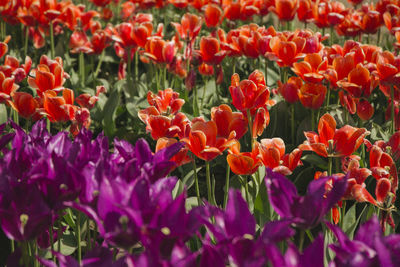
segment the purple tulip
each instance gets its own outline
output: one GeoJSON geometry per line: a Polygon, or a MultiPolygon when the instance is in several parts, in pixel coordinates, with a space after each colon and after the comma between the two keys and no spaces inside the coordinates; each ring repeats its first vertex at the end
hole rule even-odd
{"type": "Polygon", "coordinates": [[[400,235],[396,235],[384,236],[377,218],[374,216],[374,217],[361,226],[354,238],[354,240],[350,240],[343,232],[340,228],[327,222],[328,226],[338,239],[338,244],[332,244],[328,247],[335,252],[336,256],[334,260],[330,264],[331,267],[338,266],[390,266],[388,267],[400,266],[400,235]]]}
{"type": "Polygon", "coordinates": [[[336,176],[322,178],[311,182],[308,187],[307,194],[304,196],[299,196],[296,188],[294,184],[284,176],[278,173],[273,172],[271,169],[266,169],[267,173],[265,179],[270,202],[274,209],[282,218],[291,220],[293,224],[300,228],[305,229],[313,227],[320,223],[325,215],[341,198],[345,192],[347,185],[347,179],[335,177],[336,176]],[[326,183],[331,179],[332,181],[332,188],[326,193],[326,183]]]}

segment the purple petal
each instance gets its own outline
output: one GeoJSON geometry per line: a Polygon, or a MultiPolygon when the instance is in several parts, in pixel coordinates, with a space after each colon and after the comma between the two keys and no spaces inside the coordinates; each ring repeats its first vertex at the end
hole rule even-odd
{"type": "Polygon", "coordinates": [[[262,234],[261,235],[261,239],[265,244],[272,243],[277,243],[282,241],[291,237],[295,234],[295,230],[290,227],[290,226],[292,222],[288,220],[283,220],[285,221],[273,221],[268,223],[264,226],[264,230],[262,234]]]}
{"type": "Polygon", "coordinates": [[[211,267],[209,266],[218,267],[226,267],[225,262],[223,258],[220,254],[215,248],[208,245],[203,245],[203,251],[200,263],[200,267],[211,267]]]}
{"type": "Polygon", "coordinates": [[[314,241],[313,243],[306,248],[300,258],[300,263],[299,267],[301,266],[304,267],[323,267],[324,265],[324,239],[322,235],[319,235],[314,241]]]}
{"type": "Polygon", "coordinates": [[[293,183],[281,174],[273,172],[271,169],[267,168],[266,171],[265,181],[266,183],[268,194],[269,199],[272,206],[277,213],[284,218],[292,218],[291,205],[293,204],[294,200],[297,196],[297,190],[293,183]]]}
{"type": "Polygon", "coordinates": [[[228,199],[226,210],[225,223],[226,230],[228,234],[233,237],[238,236],[242,236],[246,234],[254,235],[255,231],[256,222],[254,217],[249,210],[247,202],[243,198],[240,191],[230,189],[228,199]]]}
{"type": "Polygon", "coordinates": [[[152,161],[153,157],[152,152],[149,146],[149,145],[145,139],[141,138],[136,142],[134,150],[135,150],[135,155],[137,159],[137,164],[141,167],[144,163],[152,161]]]}

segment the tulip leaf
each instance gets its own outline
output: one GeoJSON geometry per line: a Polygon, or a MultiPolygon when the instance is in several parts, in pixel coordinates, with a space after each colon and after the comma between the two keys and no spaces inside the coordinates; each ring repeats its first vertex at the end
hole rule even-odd
{"type": "Polygon", "coordinates": [[[198,204],[198,202],[197,197],[188,197],[187,199],[186,197],[185,206],[187,211],[189,211],[194,207],[200,206],[198,204]]]}
{"type": "Polygon", "coordinates": [[[7,110],[5,104],[0,104],[0,124],[2,124],[6,122],[7,122],[7,110]]]}
{"type": "Polygon", "coordinates": [[[356,218],[356,204],[354,204],[347,212],[344,217],[343,220],[343,228],[342,230],[348,235],[350,239],[353,239],[354,233],[360,221],[360,220],[368,205],[365,205],[363,209],[357,219],[356,218]]]}
{"type": "Polygon", "coordinates": [[[183,192],[184,188],[184,187],[183,183],[179,180],[178,180],[173,190],[172,191],[172,195],[174,199],[183,192]]]}
{"type": "Polygon", "coordinates": [[[264,225],[265,223],[266,222],[271,220],[272,214],[272,210],[268,197],[265,181],[263,180],[259,188],[259,190],[255,200],[254,207],[254,211],[256,215],[256,218],[259,218],[259,225],[264,225]]]}
{"type": "Polygon", "coordinates": [[[138,98],[131,98],[127,99],[126,108],[128,112],[132,117],[137,118],[138,116],[138,111],[147,107],[148,107],[147,97],[145,96],[138,98]]]}
{"type": "Polygon", "coordinates": [[[305,154],[301,159],[301,160],[309,163],[313,165],[323,169],[327,169],[327,162],[324,160],[319,156],[313,153],[311,154],[305,154]]]}
{"type": "Polygon", "coordinates": [[[74,230],[75,228],[75,223],[73,217],[73,215],[71,209],[67,208],[69,209],[66,209],[67,212],[63,217],[69,226],[73,228],[74,230]]]}
{"type": "Polygon", "coordinates": [[[103,113],[103,122],[105,135],[110,136],[112,136],[115,131],[115,118],[116,110],[119,104],[120,98],[119,100],[119,95],[118,90],[114,89],[111,93],[107,101],[104,106],[103,113]]]}
{"type": "MultiPolygon", "coordinates": [[[[192,187],[194,183],[194,170],[191,170],[190,172],[186,174],[184,178],[182,180],[182,184],[188,189],[192,187]]],[[[202,168],[203,167],[199,167],[196,169],[196,173],[200,173],[199,172],[202,168]]]]}

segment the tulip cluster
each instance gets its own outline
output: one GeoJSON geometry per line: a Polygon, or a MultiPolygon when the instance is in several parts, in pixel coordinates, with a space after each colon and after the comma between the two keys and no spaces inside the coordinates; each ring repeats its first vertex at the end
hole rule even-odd
{"type": "Polygon", "coordinates": [[[15,266],[202,266],[321,266],[399,265],[398,167],[400,162],[400,0],[380,0],[370,3],[353,0],[274,0],[219,1],[199,0],[88,0],[78,2],[66,0],[0,0],[0,230],[9,239],[0,241],[8,258],[6,264],[0,256],[0,265],[15,266]]]}

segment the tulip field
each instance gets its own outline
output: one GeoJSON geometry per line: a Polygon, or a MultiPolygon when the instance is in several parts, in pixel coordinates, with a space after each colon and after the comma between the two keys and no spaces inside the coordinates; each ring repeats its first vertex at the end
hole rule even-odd
{"type": "Polygon", "coordinates": [[[400,165],[400,0],[248,0],[0,0],[0,266],[17,267],[99,267],[146,266],[253,267],[262,266],[281,267],[400,266],[400,226],[398,169],[400,165]]]}

